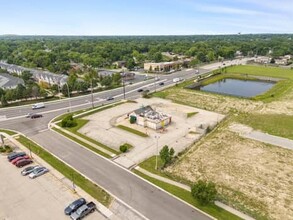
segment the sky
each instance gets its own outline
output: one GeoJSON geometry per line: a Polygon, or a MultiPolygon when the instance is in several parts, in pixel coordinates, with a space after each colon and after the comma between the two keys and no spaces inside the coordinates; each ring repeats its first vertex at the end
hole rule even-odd
{"type": "Polygon", "coordinates": [[[223,0],[219,1],[215,0],[8,0],[0,0],[1,9],[0,14],[0,35],[7,34],[30,35],[188,35],[211,34],[236,34],[240,32],[243,34],[258,33],[293,33],[293,0],[223,0]]]}

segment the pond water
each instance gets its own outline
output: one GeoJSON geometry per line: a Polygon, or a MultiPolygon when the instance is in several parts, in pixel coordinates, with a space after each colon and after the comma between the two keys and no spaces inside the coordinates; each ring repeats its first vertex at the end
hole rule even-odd
{"type": "Polygon", "coordinates": [[[203,91],[205,91],[229,95],[241,97],[245,97],[247,98],[256,96],[265,92],[272,88],[276,82],[258,81],[247,80],[231,79],[223,79],[213,83],[205,86],[201,86],[199,89],[203,91]]]}

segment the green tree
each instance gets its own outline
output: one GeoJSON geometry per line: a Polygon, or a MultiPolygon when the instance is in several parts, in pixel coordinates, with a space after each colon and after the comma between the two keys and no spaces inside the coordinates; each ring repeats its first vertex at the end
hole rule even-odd
{"type": "Polygon", "coordinates": [[[6,99],[4,93],[1,97],[1,106],[4,107],[8,106],[8,103],[6,99]]]}
{"type": "Polygon", "coordinates": [[[173,148],[169,149],[170,148],[166,145],[161,149],[160,153],[160,157],[163,162],[163,166],[165,167],[167,165],[171,162],[175,152],[173,148]]]}
{"type": "Polygon", "coordinates": [[[21,78],[24,80],[25,84],[29,84],[31,81],[33,75],[32,74],[30,71],[23,71],[21,75],[21,78]]]}
{"type": "Polygon", "coordinates": [[[211,182],[207,182],[202,180],[199,180],[192,186],[191,191],[192,196],[198,200],[202,205],[206,205],[213,202],[215,199],[217,195],[217,192],[215,184],[211,182]]]}

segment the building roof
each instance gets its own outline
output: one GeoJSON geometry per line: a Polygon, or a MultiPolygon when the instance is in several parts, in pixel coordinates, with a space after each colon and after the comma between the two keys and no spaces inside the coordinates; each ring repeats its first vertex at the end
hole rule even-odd
{"type": "Polygon", "coordinates": [[[134,111],[135,114],[138,115],[143,116],[147,113],[151,111],[154,111],[149,105],[147,106],[143,106],[140,108],[134,111]]]}
{"type": "Polygon", "coordinates": [[[24,85],[24,83],[23,79],[16,77],[12,76],[9,74],[4,73],[0,73],[0,88],[9,89],[11,89],[17,87],[18,84],[20,84],[24,85]]]}

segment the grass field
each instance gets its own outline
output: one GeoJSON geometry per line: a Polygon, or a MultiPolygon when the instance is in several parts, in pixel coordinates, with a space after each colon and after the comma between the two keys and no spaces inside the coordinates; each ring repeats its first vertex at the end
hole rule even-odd
{"type": "Polygon", "coordinates": [[[112,201],[112,197],[106,192],[95,184],[90,181],[74,170],[48,152],[38,145],[23,136],[20,136],[17,140],[26,147],[30,149],[32,152],[36,154],[69,179],[71,179],[73,175],[74,176],[74,180],[76,185],[77,185],[104,205],[108,207],[112,201]]]}
{"type": "Polygon", "coordinates": [[[211,215],[220,220],[228,220],[226,219],[233,220],[239,220],[242,219],[225,210],[213,204],[205,206],[200,205],[198,201],[194,199],[189,191],[183,189],[164,182],[158,180],[148,176],[136,170],[134,172],[138,175],[163,189],[177,197],[185,201],[195,207],[211,215]]]}
{"type": "Polygon", "coordinates": [[[17,134],[16,132],[8,130],[2,129],[0,129],[0,132],[7,133],[8,135],[12,135],[17,134]]]}
{"type": "Polygon", "coordinates": [[[148,135],[144,133],[139,131],[123,125],[117,125],[116,127],[129,132],[142,137],[149,137],[148,135]]]}
{"type": "Polygon", "coordinates": [[[240,65],[238,66],[234,66],[227,68],[227,73],[235,73],[252,75],[259,76],[271,77],[280,78],[290,79],[293,80],[293,71],[292,69],[288,69],[276,67],[270,67],[256,66],[244,65],[240,65]]]}
{"type": "Polygon", "coordinates": [[[267,115],[257,114],[242,114],[238,116],[240,117],[236,117],[235,120],[240,123],[245,124],[257,130],[260,130],[267,133],[278,136],[288,138],[293,140],[293,116],[290,116],[282,114],[267,115]]]}

